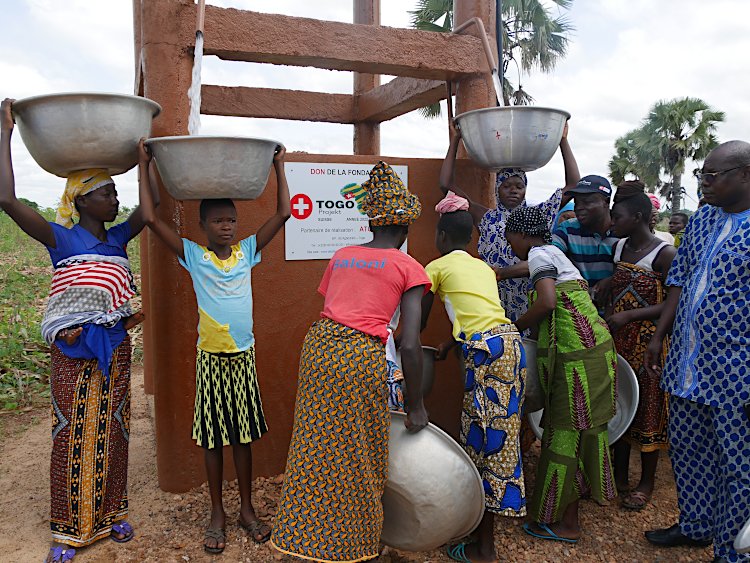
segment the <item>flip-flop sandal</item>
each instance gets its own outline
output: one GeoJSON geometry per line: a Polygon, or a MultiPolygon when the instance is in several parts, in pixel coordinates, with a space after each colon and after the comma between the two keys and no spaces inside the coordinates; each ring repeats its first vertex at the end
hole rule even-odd
{"type": "Polygon", "coordinates": [[[214,554],[220,554],[224,551],[225,547],[211,547],[206,544],[206,541],[210,539],[216,540],[217,546],[220,542],[226,544],[225,530],[222,528],[208,528],[204,534],[204,549],[207,553],[214,554]]]}
{"type": "Polygon", "coordinates": [[[255,520],[248,524],[248,523],[243,522],[241,518],[238,521],[238,525],[249,533],[254,542],[261,544],[266,543],[270,538],[272,534],[272,529],[259,520],[255,520]],[[264,526],[269,528],[266,533],[262,531],[264,526]],[[256,536],[261,535],[260,539],[256,536]]]}
{"type": "Polygon", "coordinates": [[[126,543],[133,539],[134,535],[134,531],[132,527],[128,522],[124,520],[114,524],[111,529],[112,531],[110,538],[114,541],[118,543],[126,543]],[[125,537],[117,538],[114,534],[121,534],[125,537]]]}
{"type": "Polygon", "coordinates": [[[76,553],[75,549],[71,548],[66,548],[57,546],[52,548],[51,548],[46,559],[45,558],[44,563],[66,563],[72,560],[76,553]]]}
{"type": "Polygon", "coordinates": [[[472,561],[467,557],[465,553],[465,548],[469,544],[465,542],[463,543],[459,543],[449,547],[446,550],[447,555],[453,560],[462,563],[472,563],[472,561]]]}
{"type": "Polygon", "coordinates": [[[577,539],[567,538],[558,535],[544,523],[537,523],[537,526],[549,535],[542,535],[532,529],[529,523],[525,523],[522,528],[527,534],[533,537],[546,540],[559,541],[572,544],[576,544],[578,541],[577,539]]]}
{"type": "Polygon", "coordinates": [[[622,501],[622,506],[629,510],[639,511],[644,509],[650,501],[651,497],[645,493],[640,491],[631,491],[622,501]]]}

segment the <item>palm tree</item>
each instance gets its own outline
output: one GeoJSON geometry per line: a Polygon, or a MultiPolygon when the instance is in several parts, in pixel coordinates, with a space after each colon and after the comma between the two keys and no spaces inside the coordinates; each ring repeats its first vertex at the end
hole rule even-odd
{"type": "Polygon", "coordinates": [[[628,176],[632,176],[646,185],[649,192],[654,192],[662,183],[659,177],[659,170],[658,163],[647,155],[639,154],[637,140],[642,136],[641,130],[635,129],[618,138],[615,142],[615,153],[611,158],[608,164],[610,177],[614,184],[618,185],[626,180],[628,176]]]}
{"type": "Polygon", "coordinates": [[[662,195],[670,201],[672,210],[680,210],[683,190],[681,182],[685,169],[685,164],[688,159],[699,161],[704,159],[718,143],[715,134],[718,123],[724,122],[725,114],[712,108],[701,99],[687,97],[668,101],[659,101],[651,108],[641,128],[636,131],[634,142],[641,163],[641,168],[656,167],[670,179],[662,185],[662,195]]]}
{"type": "MultiPolygon", "coordinates": [[[[567,36],[574,28],[564,16],[553,17],[550,10],[545,7],[542,0],[504,0],[502,17],[503,49],[502,59],[504,80],[503,87],[503,105],[528,105],[533,101],[533,97],[522,89],[521,74],[537,69],[543,72],[551,72],[559,59],[565,56],[569,40],[567,36]],[[518,72],[517,87],[507,77],[509,66],[512,61],[515,65],[518,72]]],[[[449,32],[453,29],[453,0],[418,0],[416,10],[410,12],[412,26],[419,30],[449,32]]],[[[421,109],[424,116],[433,117],[440,115],[440,109],[438,104],[421,109]]],[[[550,0],[561,9],[569,9],[574,0],[550,0]]]]}

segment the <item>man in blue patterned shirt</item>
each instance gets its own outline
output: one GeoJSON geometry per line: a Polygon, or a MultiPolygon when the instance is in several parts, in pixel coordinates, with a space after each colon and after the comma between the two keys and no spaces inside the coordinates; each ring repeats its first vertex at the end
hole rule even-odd
{"type": "Polygon", "coordinates": [[[646,353],[646,368],[655,372],[663,338],[672,330],[671,345],[662,375],[662,388],[670,394],[669,430],[670,452],[677,488],[680,513],[679,523],[669,528],[645,532],[650,543],[662,546],[690,545],[705,546],[713,542],[715,561],[750,561],[750,554],[739,554],[734,550],[733,541],[750,514],[750,143],[730,140],[709,153],[702,171],[698,172],[706,204],[691,217],[666,282],[670,289],[661,318],[646,353]]]}

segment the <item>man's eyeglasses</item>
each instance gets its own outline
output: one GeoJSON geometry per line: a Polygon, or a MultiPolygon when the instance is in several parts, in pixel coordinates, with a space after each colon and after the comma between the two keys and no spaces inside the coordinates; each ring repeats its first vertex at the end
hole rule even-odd
{"type": "Polygon", "coordinates": [[[740,165],[732,168],[717,172],[712,172],[706,173],[701,170],[694,171],[694,176],[699,182],[704,183],[709,185],[713,183],[716,179],[718,177],[729,172],[748,166],[749,165],[740,165]]]}

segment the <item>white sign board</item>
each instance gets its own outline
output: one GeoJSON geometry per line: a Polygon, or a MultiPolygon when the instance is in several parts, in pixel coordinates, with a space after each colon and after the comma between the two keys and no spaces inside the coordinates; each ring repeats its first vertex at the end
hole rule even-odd
{"type": "MultiPolygon", "coordinates": [[[[365,243],[372,239],[367,216],[359,210],[358,205],[363,195],[360,185],[367,180],[373,164],[297,163],[288,162],[285,166],[290,192],[292,215],[285,225],[285,260],[301,260],[330,259],[337,250],[343,247],[365,243]]],[[[396,164],[393,169],[408,187],[408,166],[396,164]]]]}

